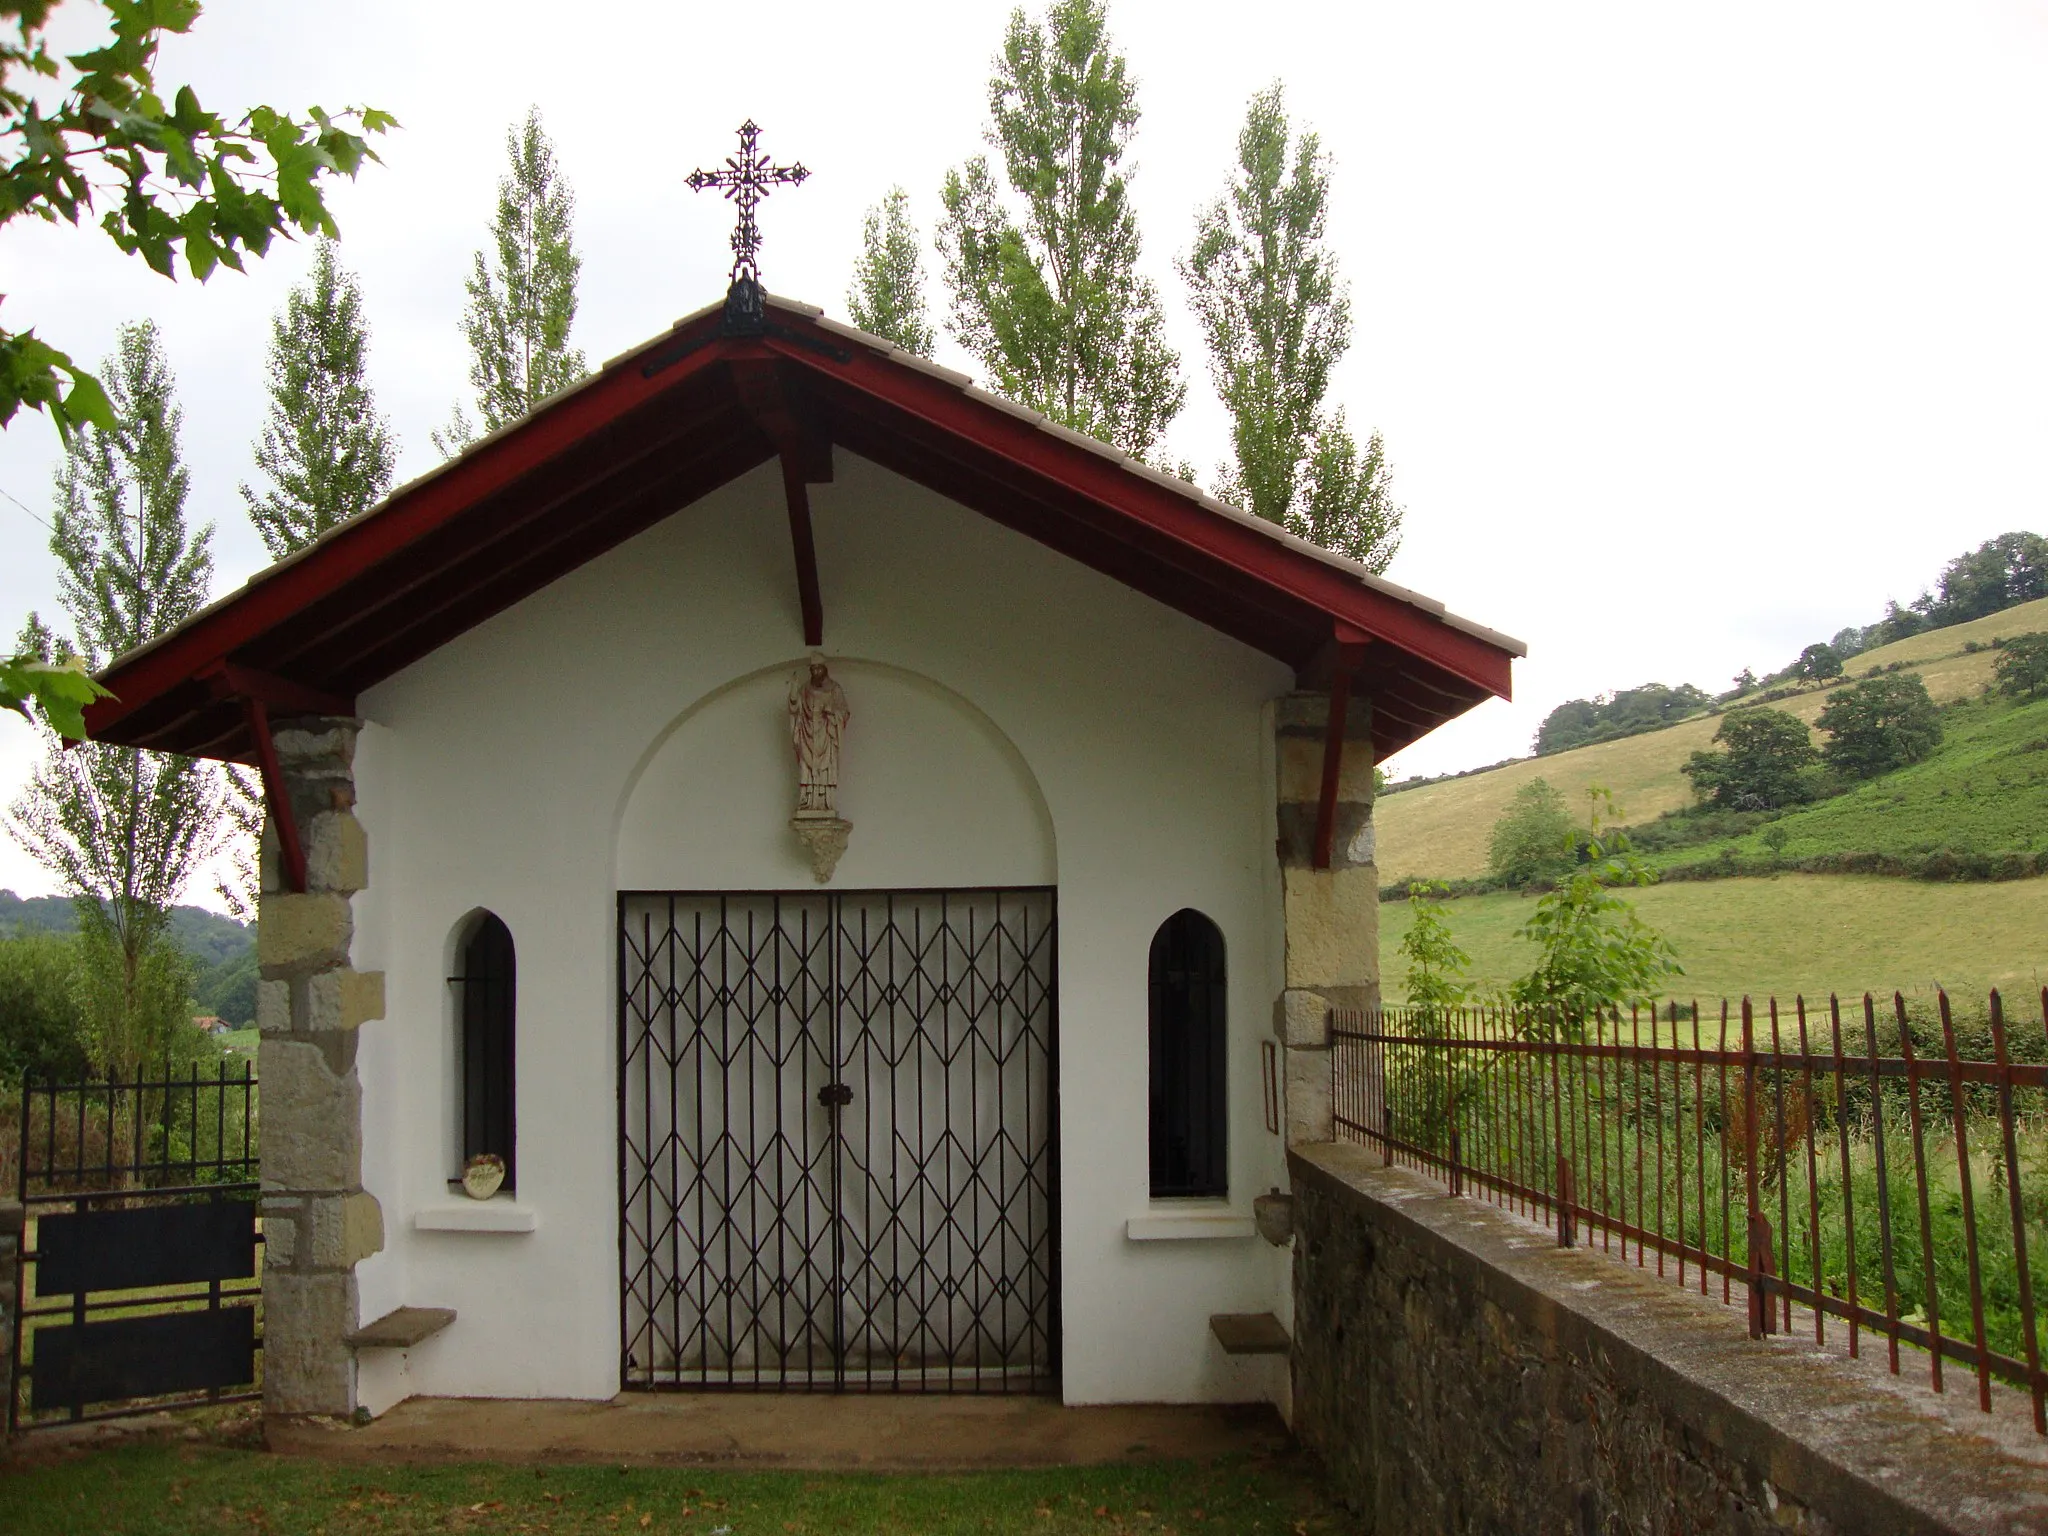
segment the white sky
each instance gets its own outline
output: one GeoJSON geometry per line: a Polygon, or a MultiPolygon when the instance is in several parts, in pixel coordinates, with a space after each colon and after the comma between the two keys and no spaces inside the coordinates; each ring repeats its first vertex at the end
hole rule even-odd
{"type": "MultiPolygon", "coordinates": [[[[1141,85],[1134,199],[1192,392],[1167,446],[1207,470],[1223,452],[1222,420],[1171,262],[1228,172],[1246,98],[1275,77],[1336,157],[1331,230],[1355,299],[1356,339],[1333,389],[1355,428],[1385,432],[1409,528],[1390,575],[1530,644],[1512,704],[1489,703],[1392,762],[1395,774],[1449,771],[1524,751],[1540,717],[1561,699],[1653,680],[1715,688],[1917,593],[1948,556],[2012,527],[2048,531],[2048,0],[1595,4],[1114,0],[1111,26],[1141,85]]],[[[191,81],[210,108],[373,102],[401,118],[377,166],[333,198],[367,300],[375,387],[401,438],[400,480],[432,467],[430,432],[466,392],[460,283],[492,211],[506,127],[537,101],[578,197],[583,299],[575,338],[596,363],[721,294],[729,213],[681,178],[727,153],[744,116],[761,122],[766,149],[815,173],[764,208],[768,286],[841,314],[863,208],[900,182],[928,238],[944,169],[976,152],[1007,5],[991,0],[856,5],[757,0],[737,12],[669,3],[212,0],[192,37],[166,50],[163,79],[191,81]]],[[[103,238],[16,222],[0,240],[6,319],[96,361],[123,319],[156,317],[181,383],[194,518],[215,520],[219,591],[263,563],[237,493],[261,419],[268,322],[309,253],[287,246],[245,276],[166,284],[103,238]]],[[[26,413],[0,437],[0,493],[0,525],[0,626],[53,602],[46,529],[56,437],[26,413]]],[[[0,796],[11,800],[33,760],[31,733],[0,721],[0,796]]],[[[0,838],[0,888],[49,891],[45,874],[0,838]]]]}

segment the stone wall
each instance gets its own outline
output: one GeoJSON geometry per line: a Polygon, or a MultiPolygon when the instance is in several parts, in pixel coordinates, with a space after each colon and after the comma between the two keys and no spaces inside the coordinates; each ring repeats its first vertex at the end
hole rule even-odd
{"type": "MultiPolygon", "coordinates": [[[[24,1207],[16,1201],[0,1200],[0,1389],[10,1389],[13,1381],[12,1356],[16,1312],[21,1300],[17,1287],[18,1275],[17,1262],[24,1229],[24,1207]]],[[[5,1442],[7,1414],[0,1408],[0,1444],[5,1442]]]]}
{"type": "Polygon", "coordinates": [[[1748,1340],[1741,1313],[1591,1250],[1558,1248],[1552,1235],[1344,1144],[1300,1148],[1289,1158],[1296,1197],[1294,1431],[1320,1455],[1367,1532],[1551,1533],[2048,1532],[2048,1456],[2011,1390],[2001,1393],[2007,1413],[1985,1419],[1967,1385],[1944,1399],[1796,1338],[1748,1340]]]}
{"type": "Polygon", "coordinates": [[[283,724],[274,735],[278,759],[306,852],[306,891],[289,892],[282,877],[274,822],[265,832],[258,948],[258,1076],[261,1086],[260,1148],[264,1234],[264,1401],[266,1413],[348,1415],[355,1406],[354,1360],[344,1338],[358,1323],[354,1265],[383,1247],[382,1214],[376,1199],[362,1188],[361,1090],[355,1067],[358,1026],[383,1015],[383,976],[354,971],[349,961],[353,934],[351,896],[368,886],[367,841],[354,813],[353,753],[357,726],[354,720],[316,719],[283,724]]]}

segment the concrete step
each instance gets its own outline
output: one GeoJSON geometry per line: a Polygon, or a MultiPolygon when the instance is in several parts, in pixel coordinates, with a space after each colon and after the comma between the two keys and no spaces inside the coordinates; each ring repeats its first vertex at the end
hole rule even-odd
{"type": "Polygon", "coordinates": [[[457,1315],[454,1309],[406,1306],[388,1313],[345,1337],[344,1342],[355,1348],[410,1348],[444,1329],[454,1321],[457,1315]]]}
{"type": "Polygon", "coordinates": [[[1291,1339],[1286,1329],[1273,1313],[1212,1315],[1209,1321],[1211,1330],[1227,1353],[1234,1355],[1287,1355],[1291,1348],[1291,1339]]]}

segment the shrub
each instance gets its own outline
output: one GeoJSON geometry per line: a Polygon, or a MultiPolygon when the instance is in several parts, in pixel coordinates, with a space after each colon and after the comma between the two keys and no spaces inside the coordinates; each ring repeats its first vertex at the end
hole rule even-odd
{"type": "Polygon", "coordinates": [[[1573,864],[1576,830],[1560,791],[1540,777],[1523,786],[1497,822],[1491,836],[1488,861],[1490,871],[1503,882],[1518,885],[1561,874],[1573,864]]]}
{"type": "Polygon", "coordinates": [[[1471,958],[1452,939],[1449,926],[1440,910],[1441,899],[1449,894],[1442,882],[1412,881],[1406,890],[1413,912],[1411,927],[1399,946],[1408,963],[1404,979],[1408,1005],[1419,1012],[1427,1023],[1437,1024],[1466,1001],[1471,985],[1465,978],[1471,958]]]}
{"type": "Polygon", "coordinates": [[[1831,738],[1821,752],[1828,765],[1849,778],[1871,778],[1928,757],[1941,742],[1941,718],[1918,674],[1865,679],[1848,688],[1832,692],[1815,724],[1831,738]]]}
{"type": "Polygon", "coordinates": [[[1601,808],[1613,804],[1605,789],[1590,789],[1589,859],[1540,901],[1520,935],[1538,945],[1537,965],[1509,989],[1509,1000],[1578,1038],[1594,1012],[1644,1001],[1653,1006],[1668,978],[1683,972],[1668,942],[1640,918],[1631,903],[1613,893],[1613,887],[1648,885],[1654,878],[1633,852],[1623,831],[1601,829],[1601,808]]]}

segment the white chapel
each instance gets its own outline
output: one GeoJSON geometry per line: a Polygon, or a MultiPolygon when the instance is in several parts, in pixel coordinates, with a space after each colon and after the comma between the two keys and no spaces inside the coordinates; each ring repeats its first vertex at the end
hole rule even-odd
{"type": "Polygon", "coordinates": [[[710,1389],[1056,1393],[1067,1402],[1287,1402],[1288,1362],[1215,1320],[1290,1322],[1284,1214],[1255,1203],[1286,1185],[1285,1144],[1330,1136],[1327,1012],[1378,997],[1372,764],[1509,685],[1519,644],[868,335],[742,285],[107,670],[94,737],[257,766],[268,793],[259,1013],[266,1404],[274,1413],[378,1413],[410,1395],[604,1399],[629,1390],[710,1389]]]}

